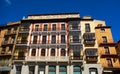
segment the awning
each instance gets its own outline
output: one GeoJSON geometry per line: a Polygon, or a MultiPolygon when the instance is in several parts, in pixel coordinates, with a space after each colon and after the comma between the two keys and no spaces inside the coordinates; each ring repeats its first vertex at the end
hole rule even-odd
{"type": "Polygon", "coordinates": [[[10,71],[11,69],[11,67],[5,66],[1,67],[0,66],[0,71],[10,71]]]}

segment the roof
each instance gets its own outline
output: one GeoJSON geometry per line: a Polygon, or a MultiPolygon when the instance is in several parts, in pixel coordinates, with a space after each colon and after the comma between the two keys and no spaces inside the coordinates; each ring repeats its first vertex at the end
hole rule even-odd
{"type": "Polygon", "coordinates": [[[60,15],[73,14],[79,14],[79,12],[71,12],[69,13],[57,13],[45,14],[30,14],[27,16],[34,16],[47,15],[60,15]]]}

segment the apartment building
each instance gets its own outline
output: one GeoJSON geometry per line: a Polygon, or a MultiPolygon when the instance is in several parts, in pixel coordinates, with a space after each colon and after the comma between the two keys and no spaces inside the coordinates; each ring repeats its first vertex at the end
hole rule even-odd
{"type": "MultiPolygon", "coordinates": [[[[10,58],[11,61],[7,62],[9,63],[9,72],[5,73],[7,74],[58,74],[119,74],[118,72],[120,68],[120,61],[118,58],[117,50],[115,48],[116,43],[114,41],[112,37],[112,34],[110,30],[111,26],[106,26],[105,21],[97,20],[96,20],[89,16],[85,16],[81,18],[79,13],[60,13],[56,14],[34,14],[28,15],[28,17],[23,19],[19,22],[19,26],[18,24],[11,25],[7,25],[6,27],[2,26],[0,27],[1,33],[0,31],[1,35],[0,38],[1,48],[0,52],[3,52],[2,48],[6,47],[11,46],[10,50],[13,50],[10,57],[6,57],[6,55],[3,55],[7,58],[10,58]],[[5,42],[10,38],[11,40],[14,36],[14,44],[4,44],[1,42],[5,42]],[[15,29],[16,33],[14,34],[11,33],[6,35],[6,33],[13,32],[15,29]],[[7,30],[11,30],[12,31],[7,31],[7,30]]],[[[1,72],[3,68],[3,66],[0,66],[1,72]]],[[[7,48],[5,52],[9,51],[7,48]]],[[[3,57],[2,53],[0,56],[3,57]]]]}
{"type": "Polygon", "coordinates": [[[100,56],[100,63],[101,63],[104,70],[103,71],[104,74],[119,74],[120,66],[120,62],[118,58],[116,49],[115,48],[116,43],[114,41],[112,37],[111,28],[110,30],[111,27],[110,26],[106,26],[105,23],[106,22],[99,22],[99,24],[95,27],[96,33],[96,37],[98,44],[98,48],[100,56]]]}
{"type": "Polygon", "coordinates": [[[12,64],[12,59],[13,55],[16,42],[17,35],[18,31],[18,27],[20,24],[20,22],[13,22],[11,23],[6,24],[8,25],[2,26],[0,28],[0,74],[10,74],[10,72],[12,64]]]}
{"type": "MultiPolygon", "coordinates": [[[[119,65],[120,63],[120,40],[119,40],[116,45],[116,49],[118,58],[119,60],[119,65]]],[[[120,73],[120,70],[117,71],[120,73]]]]}

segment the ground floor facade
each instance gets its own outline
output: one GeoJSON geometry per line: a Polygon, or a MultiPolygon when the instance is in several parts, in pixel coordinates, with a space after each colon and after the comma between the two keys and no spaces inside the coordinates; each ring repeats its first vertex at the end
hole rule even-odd
{"type": "Polygon", "coordinates": [[[52,62],[50,63],[36,63],[30,62],[25,64],[19,63],[14,64],[12,69],[11,70],[10,74],[102,74],[102,66],[99,64],[87,64],[77,63],[79,62],[75,63],[65,63],[67,62],[57,63],[52,62]]]}

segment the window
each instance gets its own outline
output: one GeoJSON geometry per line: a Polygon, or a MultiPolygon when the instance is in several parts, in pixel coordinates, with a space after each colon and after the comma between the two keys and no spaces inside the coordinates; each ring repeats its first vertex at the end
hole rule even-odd
{"type": "Polygon", "coordinates": [[[97,49],[86,49],[86,55],[89,56],[96,56],[97,54],[97,49]]]}
{"type": "Polygon", "coordinates": [[[36,56],[36,49],[32,49],[31,57],[32,56],[36,56]]]}
{"type": "Polygon", "coordinates": [[[53,24],[52,29],[54,32],[56,29],[56,24],[53,24]]]}
{"type": "Polygon", "coordinates": [[[80,49],[73,49],[73,53],[75,57],[79,57],[80,55],[80,49]]]}
{"type": "Polygon", "coordinates": [[[97,27],[101,27],[102,25],[103,24],[98,24],[97,27]]]}
{"type": "Polygon", "coordinates": [[[22,37],[18,37],[17,39],[17,43],[21,43],[21,41],[22,37]]]}
{"type": "Polygon", "coordinates": [[[102,37],[103,43],[107,43],[107,37],[105,36],[102,37]]]}
{"type": "Polygon", "coordinates": [[[65,35],[61,35],[61,43],[65,43],[65,35]]]}
{"type": "Polygon", "coordinates": [[[51,49],[51,56],[55,56],[55,49],[51,49]]]}
{"type": "Polygon", "coordinates": [[[76,65],[75,67],[74,65],[74,73],[72,74],[82,74],[81,70],[81,66],[76,65]]]}
{"type": "Polygon", "coordinates": [[[47,31],[47,24],[44,24],[44,31],[47,31]]]}
{"type": "Polygon", "coordinates": [[[37,36],[34,36],[33,44],[36,44],[37,42],[37,36]]]}
{"type": "Polygon", "coordinates": [[[8,31],[5,33],[10,34],[11,32],[11,28],[8,28],[8,31]]]}
{"type": "Polygon", "coordinates": [[[98,68],[89,68],[89,74],[98,74],[97,69],[98,68]]]}
{"type": "Polygon", "coordinates": [[[108,67],[112,67],[112,62],[110,58],[106,59],[108,67]]]}
{"type": "Polygon", "coordinates": [[[25,53],[23,49],[19,49],[17,50],[22,50],[18,52],[18,59],[24,59],[25,57],[25,53]]]}
{"type": "Polygon", "coordinates": [[[86,24],[85,25],[85,32],[90,32],[90,24],[88,23],[86,24]]]}
{"type": "Polygon", "coordinates": [[[74,30],[78,30],[78,25],[72,25],[72,29],[74,30]]]}
{"type": "Polygon", "coordinates": [[[59,74],[67,74],[67,70],[66,66],[60,66],[59,69],[59,74]]]}
{"type": "Polygon", "coordinates": [[[45,44],[46,44],[46,36],[43,36],[42,43],[45,44]]]}
{"type": "Polygon", "coordinates": [[[39,25],[35,25],[35,31],[39,31],[39,25]]]}
{"type": "Polygon", "coordinates": [[[3,46],[1,53],[1,54],[5,54],[6,50],[5,46],[4,48],[3,46]]]}
{"type": "Polygon", "coordinates": [[[80,53],[81,47],[78,45],[76,45],[72,46],[74,45],[70,46],[70,47],[73,51],[73,59],[77,59],[76,60],[80,59],[80,53]]]}
{"type": "Polygon", "coordinates": [[[22,36],[21,41],[22,44],[26,44],[27,42],[27,37],[26,36],[22,36]]]}
{"type": "Polygon", "coordinates": [[[73,42],[78,42],[79,41],[79,37],[80,36],[76,35],[74,36],[73,37],[73,42]]]}
{"type": "Polygon", "coordinates": [[[42,49],[41,52],[41,56],[45,56],[45,49],[42,49]]]}
{"type": "Polygon", "coordinates": [[[90,41],[95,39],[95,33],[85,33],[83,37],[84,37],[85,40],[90,41]]]}
{"type": "Polygon", "coordinates": [[[56,35],[52,35],[52,39],[51,43],[56,43],[56,35]]]}
{"type": "Polygon", "coordinates": [[[105,29],[103,28],[99,29],[102,31],[100,32],[105,32],[105,29]]]}
{"type": "Polygon", "coordinates": [[[104,47],[105,51],[104,55],[105,54],[110,54],[109,51],[109,47],[104,47]]]}
{"type": "Polygon", "coordinates": [[[65,56],[65,49],[61,49],[61,56],[65,56]]]}
{"type": "Polygon", "coordinates": [[[10,43],[14,43],[15,39],[15,37],[12,37],[10,43]]]}
{"type": "Polygon", "coordinates": [[[10,46],[9,47],[8,54],[11,54],[12,52],[12,48],[14,47],[10,46]]]}
{"type": "Polygon", "coordinates": [[[21,70],[22,66],[16,66],[16,74],[21,74],[21,70]]]}
{"type": "Polygon", "coordinates": [[[34,73],[35,71],[35,66],[29,66],[29,74],[36,74],[34,73]]]}
{"type": "Polygon", "coordinates": [[[49,73],[47,74],[56,74],[56,66],[50,65],[49,68],[49,73]]]}
{"type": "Polygon", "coordinates": [[[65,24],[61,24],[61,30],[65,30],[65,24]]]}
{"type": "Polygon", "coordinates": [[[38,74],[45,74],[45,65],[39,65],[39,70],[38,74]]]}

